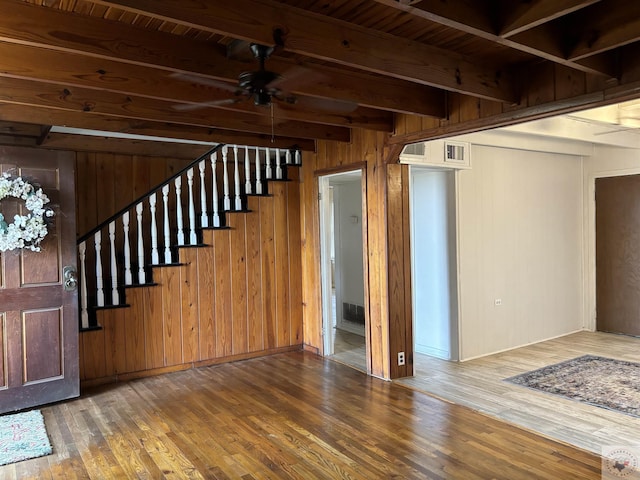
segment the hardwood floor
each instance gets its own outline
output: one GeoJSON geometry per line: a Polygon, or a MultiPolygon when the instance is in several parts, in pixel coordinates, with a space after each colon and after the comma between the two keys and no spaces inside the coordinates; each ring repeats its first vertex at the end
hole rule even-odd
{"type": "Polygon", "coordinates": [[[42,408],[54,451],[52,455],[0,468],[0,479],[111,478],[306,479],[487,479],[601,479],[599,456],[552,441],[473,411],[393,383],[369,377],[349,367],[302,352],[297,352],[162,375],[93,389],[78,399],[42,408]]]}
{"type": "Polygon", "coordinates": [[[546,436],[600,454],[603,445],[637,446],[639,442],[640,422],[638,418],[504,382],[505,378],[587,354],[592,354],[640,363],[640,338],[596,332],[581,332],[556,339],[461,363],[449,362],[418,354],[415,359],[416,376],[396,381],[401,384],[471,408],[546,436]]]}
{"type": "Polygon", "coordinates": [[[366,357],[366,352],[365,337],[340,329],[334,329],[334,354],[328,358],[357,369],[365,373],[367,372],[366,357]]]}

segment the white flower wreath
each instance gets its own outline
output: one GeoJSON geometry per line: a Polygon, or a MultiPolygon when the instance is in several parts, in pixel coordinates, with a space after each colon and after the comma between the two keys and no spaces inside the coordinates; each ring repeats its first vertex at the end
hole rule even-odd
{"type": "Polygon", "coordinates": [[[10,174],[6,172],[0,176],[0,201],[7,197],[14,197],[25,201],[25,207],[30,212],[26,215],[15,215],[12,223],[8,223],[0,212],[0,252],[18,249],[28,249],[36,252],[40,251],[40,243],[48,233],[45,217],[51,217],[55,214],[52,209],[43,207],[49,202],[49,198],[43,193],[41,188],[36,189],[33,185],[27,182],[21,177],[12,178],[10,174]]]}

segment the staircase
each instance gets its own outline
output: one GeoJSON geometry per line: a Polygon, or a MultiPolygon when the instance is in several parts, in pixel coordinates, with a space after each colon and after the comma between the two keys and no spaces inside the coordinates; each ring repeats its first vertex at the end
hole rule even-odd
{"type": "Polygon", "coordinates": [[[185,367],[264,353],[301,344],[301,331],[282,319],[293,316],[282,307],[298,301],[295,284],[297,259],[289,266],[288,248],[295,240],[295,213],[289,217],[287,211],[299,201],[299,190],[273,186],[289,181],[289,168],[301,166],[300,151],[233,145],[219,145],[196,160],[161,185],[141,197],[78,239],[79,269],[80,327],[86,366],[83,380],[118,376],[174,366],[185,367]],[[101,368],[103,348],[105,363],[114,365],[101,368]],[[253,258],[259,250],[265,258],[253,258]],[[276,267],[284,262],[286,271],[276,267]],[[128,313],[113,313],[124,308],[128,313]],[[255,215],[244,220],[243,215],[255,215]]]}

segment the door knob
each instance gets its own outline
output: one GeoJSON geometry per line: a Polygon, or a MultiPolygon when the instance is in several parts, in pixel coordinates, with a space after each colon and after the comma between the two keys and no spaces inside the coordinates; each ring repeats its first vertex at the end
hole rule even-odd
{"type": "Polygon", "coordinates": [[[75,267],[68,265],[63,268],[63,285],[65,291],[73,291],[77,289],[77,283],[78,285],[77,276],[77,272],[75,267]]]}

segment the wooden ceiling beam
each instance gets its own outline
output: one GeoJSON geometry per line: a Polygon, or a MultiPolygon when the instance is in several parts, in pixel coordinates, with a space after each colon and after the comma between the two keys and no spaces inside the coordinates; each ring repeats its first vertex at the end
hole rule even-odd
{"type": "MultiPolygon", "coordinates": [[[[522,24],[505,36],[499,34],[500,27],[494,27],[485,12],[486,8],[463,0],[443,2],[439,0],[423,0],[415,4],[409,5],[393,0],[373,0],[379,3],[395,8],[431,21],[484,39],[517,50],[525,52],[537,57],[591,74],[609,77],[615,77],[617,72],[605,68],[608,63],[579,62],[568,58],[563,50],[561,41],[553,30],[549,28],[550,23],[546,23],[535,20],[536,16],[533,11],[525,15],[524,10],[519,14],[524,18],[518,21],[522,24]],[[528,28],[524,28],[526,22],[530,22],[528,28]],[[532,28],[535,23],[538,28],[532,28]],[[516,35],[516,30],[521,33],[516,35]]],[[[564,9],[569,10],[586,6],[595,1],[589,0],[578,1],[564,0],[539,0],[541,9],[537,16],[543,18],[551,18],[557,15],[564,9]],[[555,15],[552,8],[556,2],[559,9],[555,15]]]]}
{"type": "MultiPolygon", "coordinates": [[[[0,77],[0,102],[62,109],[67,110],[162,122],[167,120],[167,111],[172,111],[174,104],[170,102],[110,92],[87,89],[79,87],[65,87],[49,83],[4,77],[0,77]]],[[[253,133],[268,134],[274,132],[286,136],[314,139],[321,139],[350,142],[350,132],[348,128],[286,120],[275,119],[273,125],[271,118],[242,113],[224,111],[209,108],[187,113],[176,111],[170,115],[170,121],[174,123],[204,127],[209,127],[253,133]]]]}
{"type": "Polygon", "coordinates": [[[551,21],[589,6],[601,0],[535,0],[528,2],[504,2],[503,8],[512,8],[502,14],[501,28],[498,34],[505,39],[509,37],[551,21]]]}
{"type": "Polygon", "coordinates": [[[285,50],[350,67],[491,100],[513,103],[517,101],[516,88],[507,69],[473,63],[463,56],[422,43],[405,39],[300,9],[262,0],[235,0],[231,2],[203,2],[196,0],[118,0],[108,1],[97,0],[96,3],[173,22],[188,27],[269,45],[281,45],[285,50]]]}
{"type": "Polygon", "coordinates": [[[579,12],[570,19],[580,30],[580,35],[575,44],[571,46],[567,56],[571,60],[576,61],[632,43],[640,40],[640,2],[624,0],[612,0],[593,7],[585,11],[579,12]]]}
{"type": "MultiPolygon", "coordinates": [[[[237,77],[241,72],[255,68],[255,64],[229,59],[223,46],[162,32],[146,30],[121,23],[98,18],[79,16],[54,9],[35,6],[19,0],[0,0],[0,40],[21,45],[28,45],[107,60],[174,72],[199,74],[207,78],[237,83],[237,77]]],[[[397,112],[431,116],[441,118],[445,116],[444,93],[437,89],[401,80],[365,73],[357,73],[355,86],[351,73],[340,69],[310,63],[303,65],[316,81],[306,83],[302,82],[292,93],[317,97],[333,98],[365,106],[397,112]]],[[[114,84],[121,80],[116,74],[109,74],[111,68],[97,68],[85,81],[114,84]],[[107,72],[101,82],[96,73],[102,70],[107,72]]],[[[291,60],[273,55],[269,60],[268,68],[280,74],[285,74],[298,65],[291,60]]],[[[139,78],[132,68],[132,77],[139,78]]]]}
{"type": "MultiPolygon", "coordinates": [[[[229,89],[218,88],[184,80],[172,72],[146,67],[29,46],[0,42],[0,56],[2,63],[1,76],[46,81],[67,86],[77,86],[169,101],[178,105],[199,104],[236,98],[231,90],[235,86],[229,82],[229,89]],[[38,68],[41,65],[49,65],[47,69],[38,68]]],[[[355,104],[335,102],[336,106],[326,102],[327,107],[336,109],[345,108],[345,112],[331,111],[324,107],[322,101],[311,97],[299,97],[296,105],[279,102],[274,103],[276,118],[340,126],[357,127],[389,132],[393,129],[392,113],[359,106],[355,104]],[[310,111],[304,107],[311,102],[310,111]]],[[[265,109],[254,105],[252,100],[245,99],[239,103],[217,107],[226,110],[265,115],[265,109]]]]}
{"type": "Polygon", "coordinates": [[[31,124],[38,132],[42,123],[75,128],[80,128],[100,131],[197,141],[204,142],[236,144],[266,147],[289,148],[295,145],[306,151],[315,151],[315,144],[313,140],[291,137],[275,136],[272,141],[271,135],[261,134],[253,134],[220,129],[189,126],[161,122],[145,121],[116,117],[40,107],[25,108],[21,105],[0,103],[0,134],[15,135],[15,121],[24,124],[31,124]]]}

